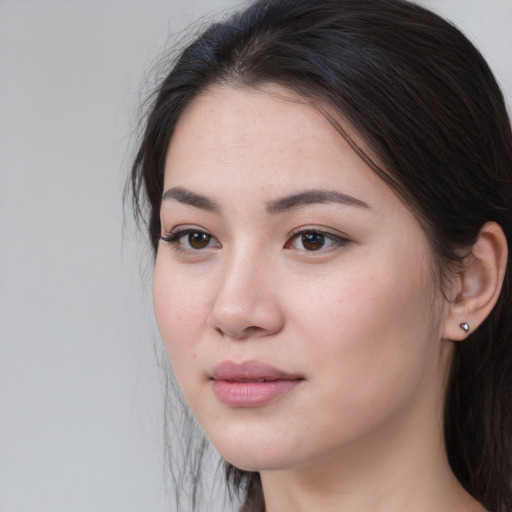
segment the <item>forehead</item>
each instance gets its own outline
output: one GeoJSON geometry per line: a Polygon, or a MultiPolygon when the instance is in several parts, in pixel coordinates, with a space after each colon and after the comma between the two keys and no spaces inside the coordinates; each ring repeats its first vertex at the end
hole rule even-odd
{"type": "Polygon", "coordinates": [[[307,139],[314,143],[325,142],[338,142],[340,136],[319,111],[313,107],[309,102],[284,88],[277,86],[268,86],[263,89],[241,88],[219,86],[210,89],[198,96],[188,107],[178,122],[170,144],[169,152],[171,153],[184,143],[190,143],[190,137],[201,143],[197,150],[220,153],[229,148],[231,155],[237,148],[247,156],[252,149],[258,149],[265,145],[269,151],[301,151],[307,139]]]}
{"type": "Polygon", "coordinates": [[[306,100],[283,88],[274,86],[261,90],[220,86],[211,89],[200,95],[188,108],[179,121],[170,143],[166,161],[164,191],[171,187],[200,188],[200,192],[219,193],[227,191],[253,195],[260,189],[273,190],[276,194],[288,192],[290,188],[336,188],[345,193],[365,196],[364,202],[397,201],[396,196],[383,181],[374,174],[321,112],[306,100]]]}

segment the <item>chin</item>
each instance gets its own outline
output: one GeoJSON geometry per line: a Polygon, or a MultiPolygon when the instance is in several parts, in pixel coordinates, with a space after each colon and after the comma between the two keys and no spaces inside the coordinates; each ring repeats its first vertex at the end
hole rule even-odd
{"type": "Polygon", "coordinates": [[[260,454],[252,456],[248,454],[228,454],[233,456],[223,457],[228,463],[243,471],[258,472],[263,471],[284,469],[289,467],[285,458],[277,460],[275,456],[265,457],[260,454]]]}
{"type": "Polygon", "coordinates": [[[236,442],[232,438],[220,440],[216,439],[212,440],[213,445],[222,457],[229,463],[241,470],[248,471],[278,470],[293,467],[297,461],[295,460],[297,452],[293,447],[283,446],[282,440],[278,443],[274,443],[266,441],[261,441],[254,439],[253,442],[248,442],[246,437],[239,437],[240,441],[236,442]]]}

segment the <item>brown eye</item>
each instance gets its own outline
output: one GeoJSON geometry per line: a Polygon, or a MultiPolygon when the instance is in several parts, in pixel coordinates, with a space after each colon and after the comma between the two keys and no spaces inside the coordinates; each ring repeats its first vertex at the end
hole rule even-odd
{"type": "Polygon", "coordinates": [[[322,233],[312,232],[308,232],[310,233],[305,233],[300,236],[302,245],[306,250],[311,251],[315,251],[319,250],[323,248],[325,244],[325,237],[322,233]]]}
{"type": "Polygon", "coordinates": [[[184,246],[188,245],[191,248],[196,250],[201,249],[207,248],[210,244],[212,238],[209,234],[202,232],[191,232],[185,235],[186,243],[184,240],[184,246]]]}
{"type": "Polygon", "coordinates": [[[349,241],[347,238],[327,232],[309,230],[305,230],[294,234],[285,247],[308,252],[317,252],[324,251],[347,245],[349,241]]]}
{"type": "Polygon", "coordinates": [[[182,229],[168,235],[163,235],[159,238],[164,242],[165,242],[176,248],[176,249],[192,251],[198,251],[211,248],[219,248],[222,246],[216,238],[206,232],[193,229],[182,229]]]}

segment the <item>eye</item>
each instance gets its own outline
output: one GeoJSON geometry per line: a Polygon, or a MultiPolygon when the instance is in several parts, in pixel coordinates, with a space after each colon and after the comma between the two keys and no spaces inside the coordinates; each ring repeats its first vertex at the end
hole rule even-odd
{"type": "Polygon", "coordinates": [[[347,244],[348,240],[340,236],[330,233],[313,230],[304,231],[304,230],[293,235],[285,247],[312,252],[328,249],[334,246],[339,246],[347,244]]]}
{"type": "Polygon", "coordinates": [[[182,229],[160,237],[161,240],[167,243],[174,245],[179,249],[193,251],[198,251],[214,247],[220,247],[220,243],[211,235],[203,231],[195,229],[182,229]]]}
{"type": "Polygon", "coordinates": [[[197,250],[202,249],[209,247],[212,241],[212,236],[203,232],[192,232],[180,237],[179,241],[183,246],[197,250]]]}

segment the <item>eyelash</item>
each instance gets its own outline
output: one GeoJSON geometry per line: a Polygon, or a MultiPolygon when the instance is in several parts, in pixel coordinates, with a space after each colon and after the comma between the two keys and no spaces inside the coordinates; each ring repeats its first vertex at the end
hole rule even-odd
{"type": "MultiPolygon", "coordinates": [[[[215,246],[209,246],[210,242],[217,239],[205,231],[195,228],[187,228],[159,236],[160,240],[173,246],[176,250],[194,252],[199,252],[212,247],[221,247],[220,242],[215,246]],[[201,248],[185,247],[179,242],[183,238],[192,234],[204,235],[208,238],[207,245],[201,248]]],[[[293,243],[301,237],[312,235],[320,235],[322,242],[322,246],[317,249],[309,250],[305,248],[301,249],[295,248],[297,250],[310,253],[323,252],[338,247],[343,247],[351,241],[343,236],[327,232],[321,229],[309,228],[298,228],[290,233],[284,247],[287,249],[294,249],[293,243]],[[323,246],[325,241],[329,241],[332,243],[326,247],[323,246]]]]}
{"type": "Polygon", "coordinates": [[[187,228],[185,229],[180,229],[174,232],[169,233],[159,237],[162,241],[167,243],[173,246],[176,250],[187,251],[200,251],[209,247],[207,246],[203,248],[184,247],[180,240],[188,235],[195,234],[204,235],[208,237],[208,244],[214,237],[208,233],[200,229],[194,228],[187,228]]]}
{"type": "Polygon", "coordinates": [[[293,249],[292,244],[299,239],[309,235],[320,235],[324,241],[329,241],[332,243],[326,247],[323,246],[316,250],[298,249],[298,250],[310,253],[323,252],[339,247],[345,246],[351,241],[342,235],[338,235],[321,229],[309,228],[299,228],[289,233],[288,240],[285,245],[285,248],[293,249]]]}

